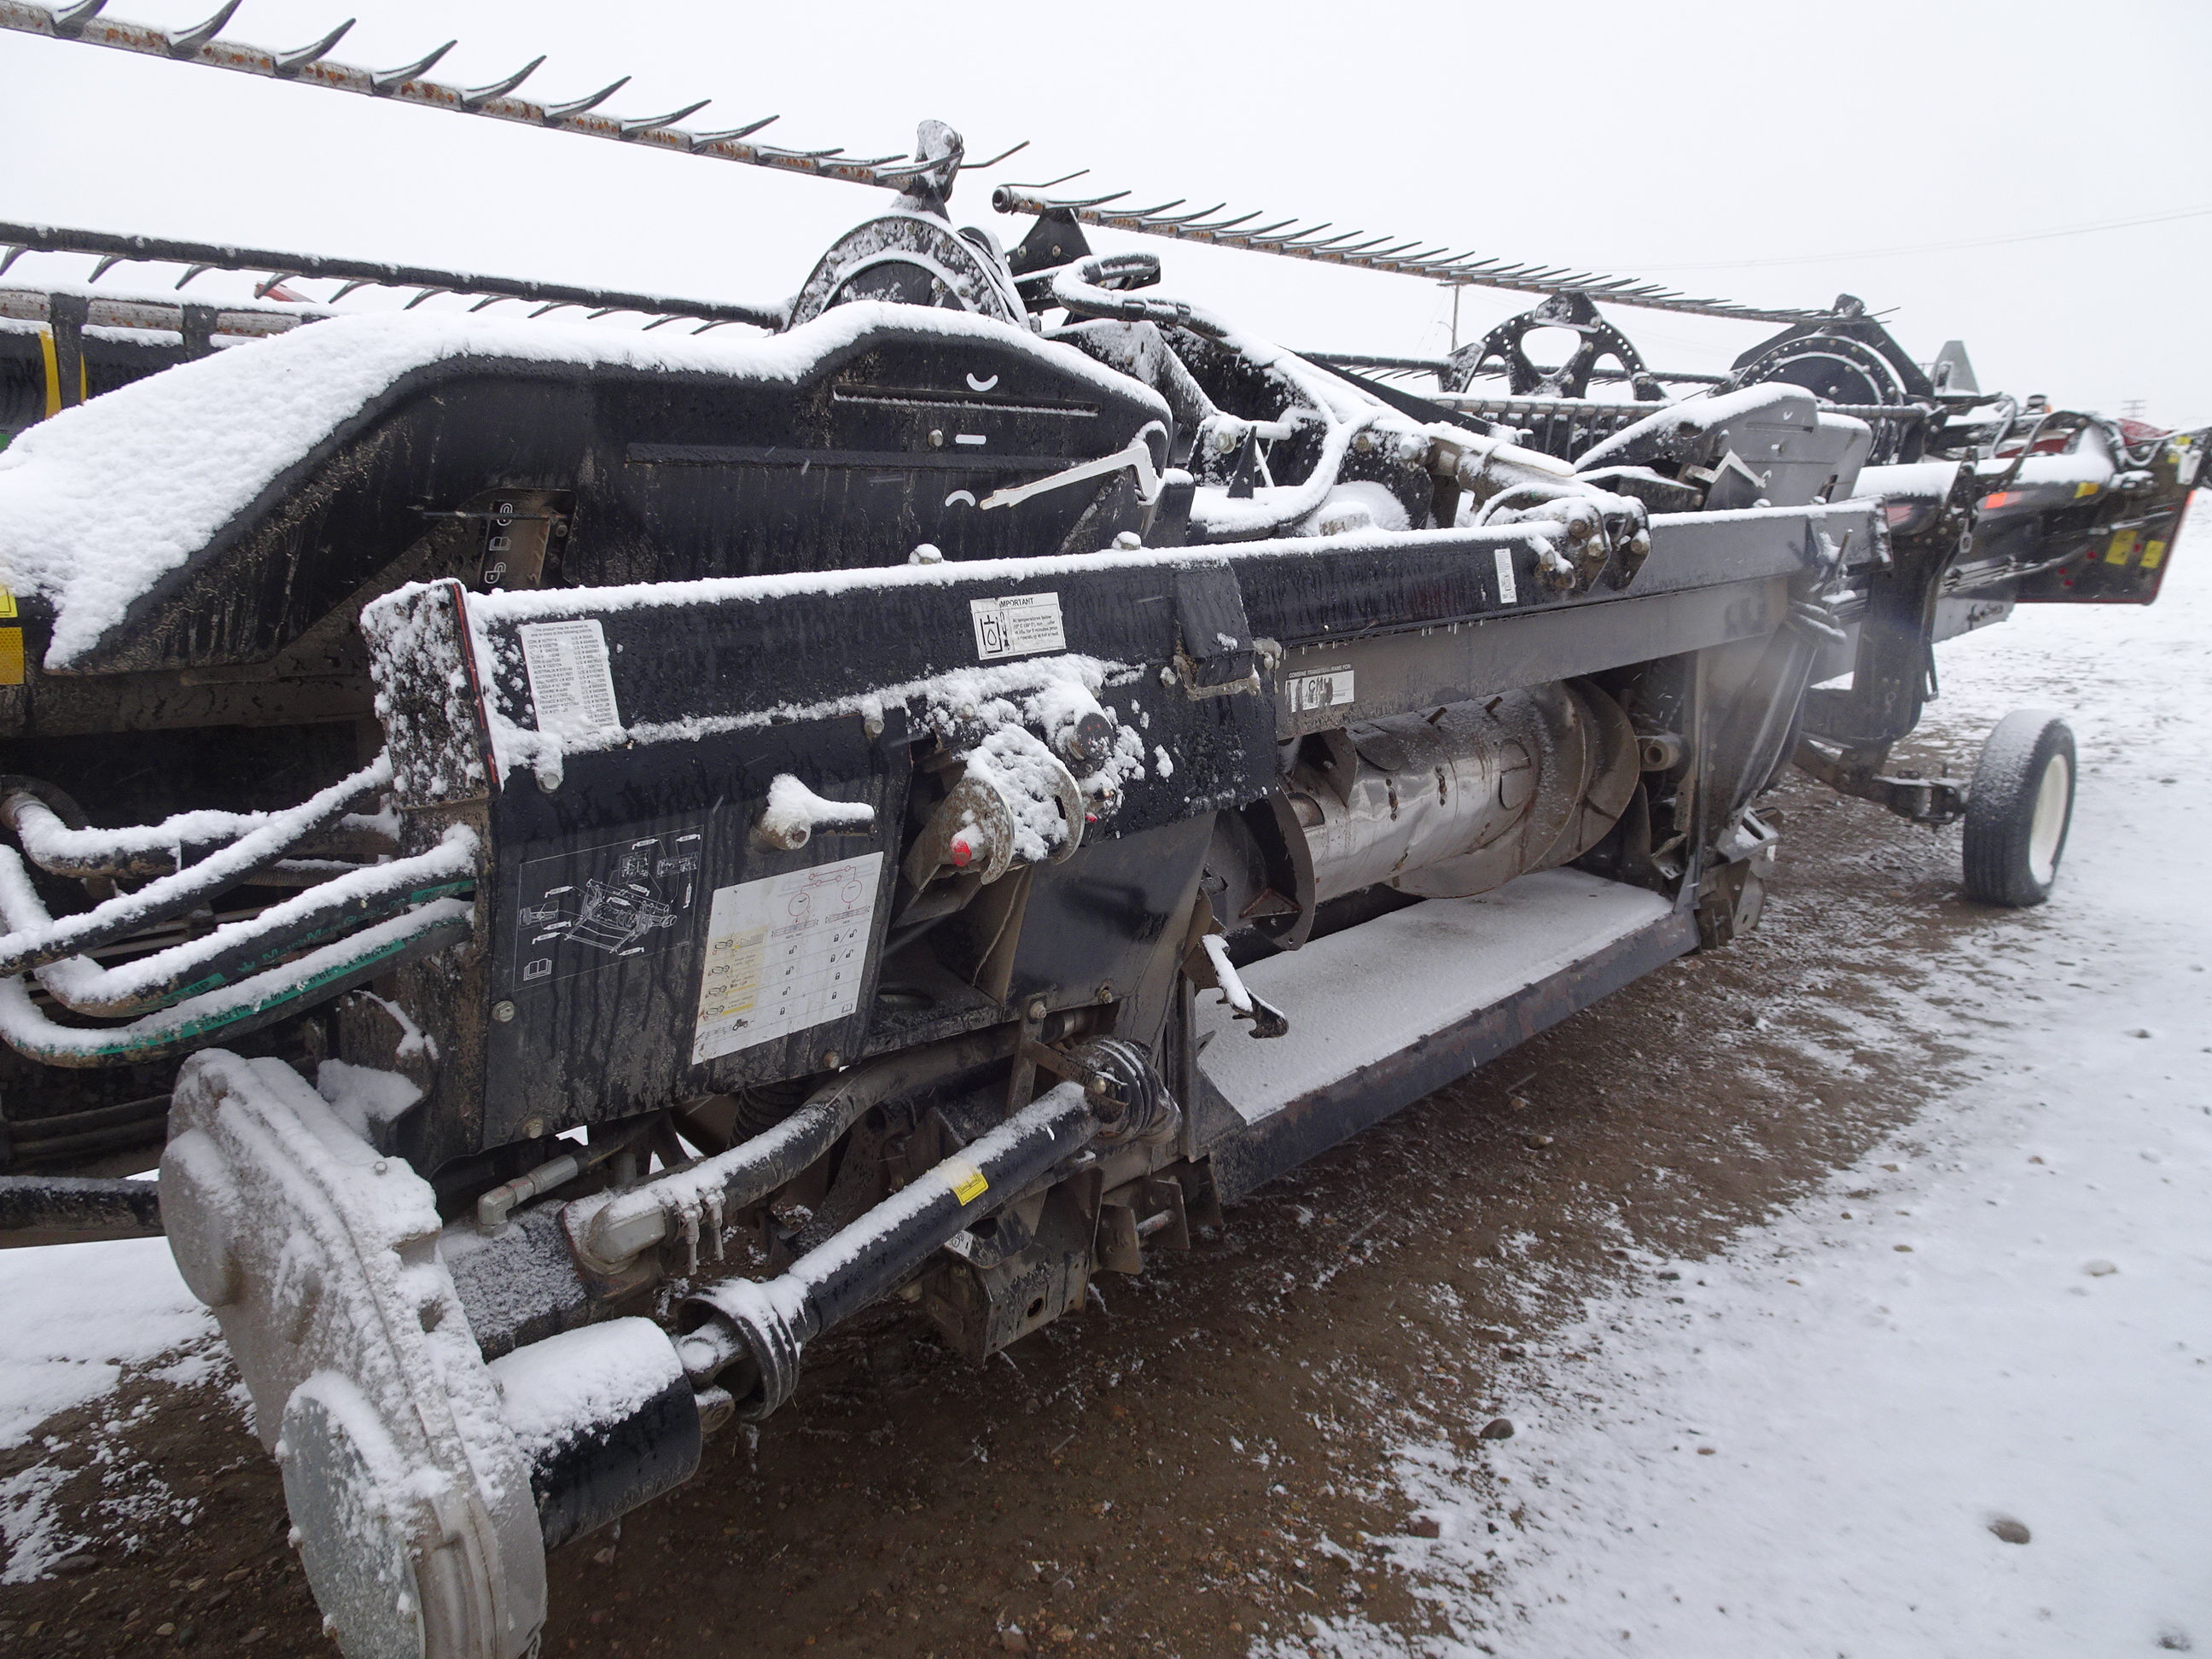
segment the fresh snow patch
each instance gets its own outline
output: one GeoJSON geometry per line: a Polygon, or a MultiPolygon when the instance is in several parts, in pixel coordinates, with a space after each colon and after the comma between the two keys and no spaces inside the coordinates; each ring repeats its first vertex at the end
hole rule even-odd
{"type": "Polygon", "coordinates": [[[348,1127],[362,1139],[373,1140],[372,1127],[393,1121],[423,1098],[421,1088],[403,1074],[333,1059],[320,1061],[316,1073],[316,1090],[348,1127]]]}
{"type": "Polygon", "coordinates": [[[98,1398],[115,1387],[125,1368],[142,1365],[216,1334],[213,1318],[185,1286],[163,1239],[137,1239],[0,1251],[0,1305],[8,1310],[0,1328],[0,1449],[21,1444],[44,1419],[98,1398]]]}

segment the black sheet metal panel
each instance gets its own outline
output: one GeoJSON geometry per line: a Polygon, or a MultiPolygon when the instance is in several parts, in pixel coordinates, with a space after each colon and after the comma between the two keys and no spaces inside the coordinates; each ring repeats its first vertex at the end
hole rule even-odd
{"type": "MultiPolygon", "coordinates": [[[[573,533],[548,585],[598,586],[900,564],[925,541],[951,561],[1085,550],[1136,525],[1133,498],[1121,489],[1123,511],[1084,516],[1092,502],[1120,489],[1116,477],[1036,495],[1010,510],[978,510],[992,490],[1121,449],[1168,412],[1147,387],[1049,362],[1050,348],[1012,334],[948,333],[889,308],[859,336],[805,363],[799,332],[775,342],[794,358],[790,378],[532,360],[476,350],[405,372],[273,480],[185,564],[158,580],[71,672],[98,672],[264,660],[368,584],[426,532],[422,508],[446,509],[494,488],[574,490],[573,533]]],[[[1164,462],[1164,425],[1154,459],[1164,462]]]]}
{"type": "Polygon", "coordinates": [[[1680,912],[1662,919],[1335,1084],[1315,1090],[1247,1127],[1199,1070],[1198,1088],[1211,1097],[1200,1106],[1202,1121],[1237,1123],[1211,1151],[1216,1183],[1224,1201],[1242,1195],[1451,1082],[1697,946],[1695,917],[1680,912]]]}
{"type": "MultiPolygon", "coordinates": [[[[491,1146],[660,1106],[672,1098],[814,1072],[869,1048],[878,962],[895,882],[908,778],[908,708],[952,712],[982,692],[975,603],[1051,595],[1067,650],[1109,665],[1099,700],[1144,742],[1145,766],[1068,863],[1036,869],[1011,994],[1044,994],[1054,1006],[1133,991],[1194,885],[1213,811],[1260,799],[1273,784],[1273,719],[1255,684],[1188,687],[1174,665],[1249,658],[1234,573],[1219,556],[1182,556],[902,568],[855,579],[824,577],[475,596],[466,600],[478,652],[460,653],[457,585],[446,583],[383,601],[370,634],[401,799],[426,830],[444,809],[467,806],[485,834],[489,910],[477,990],[417,999],[447,1024],[435,1116],[491,1146]],[[711,1054],[696,1048],[719,939],[716,895],[787,875],[844,870],[874,857],[855,994],[837,1016],[711,1054]],[[537,726],[520,629],[579,622],[598,626],[619,727],[564,754],[555,788],[520,764],[497,782],[491,732],[537,726]],[[824,798],[875,808],[868,835],[819,835],[798,852],[777,852],[754,836],[773,778],[787,772],[824,798]],[[1202,619],[1211,641],[1186,641],[1202,619]]],[[[988,665],[1000,683],[1054,675],[1049,652],[988,665]]],[[[940,1035],[908,1014],[898,1020],[906,1042],[940,1035]]],[[[955,1009],[948,1029],[973,1024],[973,1009],[955,1009]]]]}
{"type": "Polygon", "coordinates": [[[1554,594],[1539,582],[1531,538],[1541,526],[1356,535],[1246,544],[1233,553],[1252,629],[1287,646],[1434,626],[1482,616],[1573,611],[1634,599],[1808,572],[1827,561],[1820,538],[1856,551],[1875,546],[1881,520],[1876,503],[1854,501],[1791,509],[1749,509],[1732,514],[1656,514],[1650,520],[1652,552],[1625,589],[1604,582],[1579,595],[1554,594]],[[1510,574],[1510,587],[1501,578],[1501,557],[1510,574]]]}
{"type": "MultiPolygon", "coordinates": [[[[988,566],[911,566],[854,575],[484,596],[470,603],[476,626],[501,664],[521,662],[518,629],[550,621],[596,620],[603,630],[621,722],[637,744],[680,744],[712,729],[817,719],[926,697],[976,698],[986,683],[945,679],[988,669],[1000,676],[1067,653],[1096,659],[1108,669],[1100,701],[1144,739],[1146,772],[1125,782],[1121,807],[1092,833],[1126,835],[1256,799],[1272,787],[1273,720],[1254,690],[1193,696],[1180,678],[1164,684],[1180,652],[1199,662],[1249,655],[1235,569],[1218,555],[1163,555],[995,562],[988,566]],[[1060,648],[985,660],[979,642],[976,608],[1017,598],[1054,600],[1065,639],[1060,648]],[[1185,615],[1203,596],[1207,639],[1187,642],[1185,615]]],[[[489,691],[493,714],[526,729],[535,725],[528,693],[520,674],[502,668],[489,691]]]]}
{"type": "Polygon", "coordinates": [[[1782,625],[1788,614],[1788,586],[1777,577],[1590,605],[1472,618],[1432,628],[1290,647],[1277,672],[1275,695],[1279,732],[1290,736],[1457,702],[1768,634],[1782,625]],[[1305,686],[1325,679],[1327,690],[1309,692],[1305,686]]]}
{"type": "MultiPolygon", "coordinates": [[[[483,1131],[487,1146],[522,1139],[532,1118],[543,1132],[664,1107],[675,1098],[824,1070],[824,1052],[851,1055],[864,1040],[874,989],[876,950],[890,909],[909,768],[902,710],[872,740],[859,715],[570,756],[560,790],[549,794],[520,776],[496,794],[491,807],[491,920],[486,989],[495,1015],[483,1037],[483,1131]],[[726,967],[744,937],[715,925],[719,891],[788,874],[800,878],[781,899],[801,920],[810,906],[829,918],[821,946],[787,967],[800,981],[788,988],[825,1015],[759,1042],[742,1030],[720,1034],[744,1044],[694,1062],[709,975],[726,967]],[[751,837],[774,777],[790,774],[825,798],[873,807],[876,828],[869,833],[818,836],[798,852],[781,852],[751,837]]],[[[748,964],[765,989],[776,982],[773,963],[748,964]]],[[[774,949],[768,939],[752,939],[753,955],[774,949]]]]}
{"type": "Polygon", "coordinates": [[[1148,1033],[1164,1010],[1180,959],[1159,948],[1163,935],[1186,921],[1212,835],[1212,814],[1209,812],[1143,833],[1103,839],[1086,844],[1066,864],[1038,869],[1026,902],[1011,974],[1010,1004],[1042,996],[1053,1008],[1089,1001],[1123,1003],[1127,1023],[1120,1029],[1148,1033]]]}

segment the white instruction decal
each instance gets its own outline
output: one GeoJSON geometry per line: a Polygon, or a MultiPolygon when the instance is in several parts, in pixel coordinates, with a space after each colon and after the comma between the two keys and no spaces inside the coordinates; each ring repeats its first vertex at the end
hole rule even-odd
{"type": "Polygon", "coordinates": [[[691,1061],[696,1064],[849,1016],[855,1010],[863,975],[884,854],[878,853],[720,889],[712,896],[691,1061]]]}
{"type": "Polygon", "coordinates": [[[1066,651],[1066,644],[1058,592],[1047,592],[970,601],[978,659],[984,661],[1050,651],[1066,651]]]}
{"type": "Polygon", "coordinates": [[[603,628],[597,618],[522,625],[518,629],[538,732],[585,735],[621,726],[603,628]]]}
{"type": "Polygon", "coordinates": [[[1511,547],[1501,546],[1493,550],[1500,604],[1511,605],[1517,602],[1517,592],[1511,547]]]}
{"type": "Polygon", "coordinates": [[[1354,671],[1346,665],[1322,671],[1305,672],[1286,678],[1285,685],[1290,711],[1296,714],[1354,702],[1354,671]]]}

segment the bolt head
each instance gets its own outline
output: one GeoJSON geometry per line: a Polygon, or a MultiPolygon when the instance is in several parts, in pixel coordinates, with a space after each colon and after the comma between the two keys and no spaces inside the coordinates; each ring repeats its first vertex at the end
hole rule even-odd
{"type": "Polygon", "coordinates": [[[517,1011],[515,1004],[510,1000],[502,1000],[494,1004],[490,1012],[492,1018],[495,1022],[502,1024],[510,1023],[515,1018],[517,1011]]]}
{"type": "Polygon", "coordinates": [[[533,1139],[542,1138],[545,1129],[544,1121],[540,1117],[533,1117],[526,1121],[521,1127],[524,1136],[527,1139],[533,1139]]]}
{"type": "Polygon", "coordinates": [[[1032,1000],[1029,1004],[1026,1011],[1028,1018],[1033,1021],[1042,1021],[1048,1011],[1048,1006],[1045,999],[1040,997],[1032,1000]]]}
{"type": "Polygon", "coordinates": [[[832,1048],[824,1050],[820,1056],[820,1066],[825,1070],[835,1070],[839,1068],[842,1063],[842,1058],[837,1050],[832,1048]]]}

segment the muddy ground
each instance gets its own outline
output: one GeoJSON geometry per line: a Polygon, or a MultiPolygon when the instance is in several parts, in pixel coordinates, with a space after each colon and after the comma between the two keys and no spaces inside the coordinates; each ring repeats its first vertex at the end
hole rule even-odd
{"type": "MultiPolygon", "coordinates": [[[[1957,896],[1957,832],[1929,833],[1794,778],[1774,796],[1785,858],[1760,928],[1726,950],[1668,967],[1232,1208],[1224,1228],[1187,1254],[1156,1255],[1142,1279],[1104,1278],[1101,1299],[975,1371],[944,1352],[921,1313],[894,1304],[816,1349],[798,1401],[757,1431],[726,1431],[687,1488],[556,1554],[546,1653],[951,1656],[1029,1650],[1230,1656],[1353,1603],[1412,1638],[1437,1617],[1372,1541],[1424,1526],[1395,1493],[1388,1449],[1411,1436],[1443,1437],[1478,1455],[1519,1359],[1593,1286],[1640,1279],[1653,1297],[1673,1288],[1636,1258],[1705,1252],[1857,1156],[1942,1086],[1948,1054],[1879,1011],[1944,937],[2004,924],[1957,896]]],[[[276,1471],[252,1441],[222,1367],[198,1388],[128,1380],[120,1396],[54,1421],[0,1463],[0,1480],[40,1462],[68,1469],[51,1501],[92,1546],[43,1583],[0,1588],[0,1653],[142,1654],[174,1644],[256,1656],[333,1653],[289,1550],[276,1471]]],[[[1493,1528],[1516,1525],[1515,1491],[1495,1480],[1493,1528]]]]}

